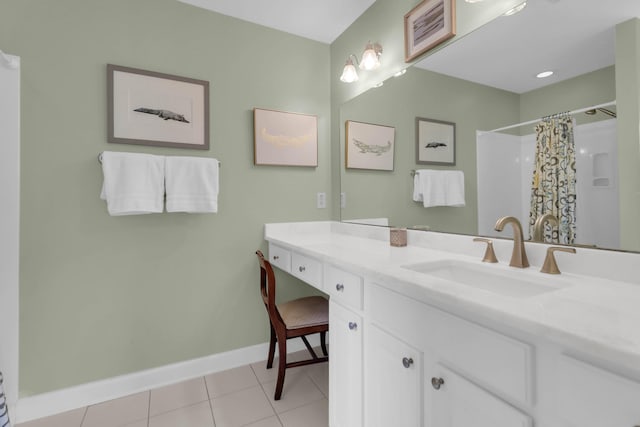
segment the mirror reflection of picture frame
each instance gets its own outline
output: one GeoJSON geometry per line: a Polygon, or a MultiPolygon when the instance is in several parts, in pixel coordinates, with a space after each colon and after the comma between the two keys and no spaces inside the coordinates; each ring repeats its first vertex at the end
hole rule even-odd
{"type": "Polygon", "coordinates": [[[423,0],[409,12],[404,16],[405,58],[405,62],[409,62],[441,43],[455,36],[456,32],[455,5],[455,0],[423,0]]]}
{"type": "Polygon", "coordinates": [[[352,121],[348,120],[345,124],[346,129],[345,154],[346,169],[365,169],[372,170],[393,171],[394,167],[395,135],[395,127],[352,121]]]}
{"type": "Polygon", "coordinates": [[[424,118],[416,117],[416,164],[455,165],[455,123],[424,118]]]}

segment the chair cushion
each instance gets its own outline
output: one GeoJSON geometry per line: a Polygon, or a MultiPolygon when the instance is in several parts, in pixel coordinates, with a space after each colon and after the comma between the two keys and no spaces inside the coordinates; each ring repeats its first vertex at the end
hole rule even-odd
{"type": "Polygon", "coordinates": [[[285,324],[288,329],[295,329],[304,327],[321,325],[328,323],[328,300],[320,296],[313,296],[296,299],[286,302],[277,306],[279,312],[285,324]]]}

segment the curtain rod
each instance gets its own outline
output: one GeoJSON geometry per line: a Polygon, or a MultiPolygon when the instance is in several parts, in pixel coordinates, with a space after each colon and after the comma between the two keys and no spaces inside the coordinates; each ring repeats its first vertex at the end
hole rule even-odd
{"type": "MultiPolygon", "coordinates": [[[[536,123],[544,119],[542,118],[537,119],[512,125],[499,128],[488,131],[480,131],[483,133],[497,132],[514,128],[527,125],[536,123]]],[[[614,101],[592,106],[579,109],[571,111],[566,114],[571,115],[582,113],[593,109],[602,108],[607,106],[616,105],[615,99],[614,101]]]]}

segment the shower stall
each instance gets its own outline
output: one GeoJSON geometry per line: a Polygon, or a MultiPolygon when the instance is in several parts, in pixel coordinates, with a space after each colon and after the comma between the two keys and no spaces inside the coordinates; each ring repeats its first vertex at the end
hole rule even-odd
{"type": "MultiPolygon", "coordinates": [[[[588,245],[607,248],[620,248],[619,196],[617,178],[618,161],[616,119],[608,119],[574,126],[576,161],[576,233],[575,244],[588,245]]],[[[532,181],[534,166],[536,139],[531,125],[531,133],[521,136],[499,132],[510,127],[488,132],[477,131],[478,231],[480,235],[504,237],[504,233],[499,233],[494,230],[495,221],[502,216],[511,215],[519,219],[524,229],[528,229],[532,181]]],[[[583,111],[590,115],[590,110],[583,111]]]]}

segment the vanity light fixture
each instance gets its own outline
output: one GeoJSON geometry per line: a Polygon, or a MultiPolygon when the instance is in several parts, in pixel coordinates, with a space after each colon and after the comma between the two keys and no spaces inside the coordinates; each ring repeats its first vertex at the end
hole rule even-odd
{"type": "Polygon", "coordinates": [[[369,41],[365,47],[365,49],[362,55],[362,59],[359,65],[361,69],[368,70],[372,70],[378,68],[380,65],[380,61],[379,59],[382,52],[382,48],[380,44],[377,43],[373,44],[369,41]]]}
{"type": "Polygon", "coordinates": [[[541,72],[536,75],[537,78],[544,78],[549,77],[555,73],[552,71],[543,71],[545,72],[541,72]]]}
{"type": "Polygon", "coordinates": [[[365,49],[362,55],[362,59],[359,63],[357,57],[353,54],[349,55],[345,64],[340,80],[346,83],[357,82],[359,78],[357,72],[354,62],[359,65],[359,68],[365,70],[374,70],[380,66],[380,57],[383,50],[381,45],[377,43],[372,43],[369,41],[365,47],[365,49]]]}
{"type": "MultiPolygon", "coordinates": [[[[350,83],[358,81],[359,77],[358,76],[357,71],[351,58],[356,56],[351,54],[348,58],[344,67],[342,74],[340,78],[341,82],[350,83]]],[[[357,57],[356,60],[357,63],[357,57]]]]}
{"type": "Polygon", "coordinates": [[[526,1],[525,1],[520,4],[514,7],[503,14],[503,16],[511,16],[521,11],[526,7],[527,3],[526,1]]]}

